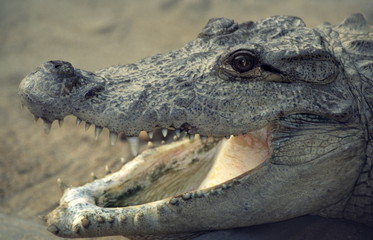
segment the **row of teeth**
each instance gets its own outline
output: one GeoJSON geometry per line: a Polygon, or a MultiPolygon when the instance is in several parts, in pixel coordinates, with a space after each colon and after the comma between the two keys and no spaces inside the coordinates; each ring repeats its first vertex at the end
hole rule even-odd
{"type": "MultiPolygon", "coordinates": [[[[181,131],[180,129],[175,129],[175,135],[172,140],[177,140],[186,136],[187,135],[192,142],[197,135],[200,139],[202,143],[206,143],[208,141],[208,137],[203,135],[186,133],[181,131]]],[[[138,136],[131,136],[133,137],[126,136],[127,140],[129,144],[131,152],[133,156],[138,156],[140,146],[139,145],[140,140],[138,136]]],[[[115,132],[110,132],[109,137],[111,145],[115,145],[118,138],[119,134],[115,132]]],[[[47,121],[43,120],[44,121],[43,125],[44,131],[47,135],[50,132],[52,123],[47,121]]],[[[95,130],[94,132],[96,141],[104,128],[95,125],[95,130]]],[[[166,138],[168,136],[169,130],[166,128],[161,128],[162,137],[166,138]]],[[[154,135],[154,131],[148,131],[147,134],[149,139],[152,140],[154,135]]],[[[88,130],[92,124],[86,121],[85,126],[85,130],[88,130]]],[[[82,122],[81,118],[76,118],[76,125],[79,126],[82,122]]],[[[62,127],[64,119],[58,120],[59,126],[62,127]]],[[[148,143],[148,147],[151,147],[153,144],[150,140],[148,143]]],[[[35,116],[35,122],[40,118],[35,116]]],[[[231,136],[226,136],[227,139],[231,136]]],[[[163,140],[162,143],[166,143],[163,140]]]]}

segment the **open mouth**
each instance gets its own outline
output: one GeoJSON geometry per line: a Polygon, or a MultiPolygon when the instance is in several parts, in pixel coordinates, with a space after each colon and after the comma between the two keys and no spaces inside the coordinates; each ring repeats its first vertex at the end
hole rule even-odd
{"type": "MultiPolygon", "coordinates": [[[[182,137],[186,135],[169,131],[169,137],[177,141],[161,145],[155,148],[149,148],[127,163],[120,170],[101,179],[96,180],[81,187],[76,188],[72,191],[65,191],[65,199],[69,199],[69,206],[87,203],[107,208],[134,206],[169,198],[170,204],[176,204],[180,201],[184,201],[196,197],[200,198],[218,194],[222,189],[227,188],[240,181],[241,178],[257,167],[271,156],[271,140],[272,126],[267,126],[261,129],[247,133],[227,138],[201,137],[197,134],[193,138],[182,137]]],[[[127,138],[133,149],[134,147],[131,138],[127,138]]]]}
{"type": "Polygon", "coordinates": [[[223,139],[219,140],[212,137],[205,139],[201,139],[198,134],[194,139],[186,139],[178,141],[152,149],[147,150],[142,153],[116,173],[115,179],[110,179],[116,184],[106,189],[105,193],[96,199],[98,205],[104,207],[120,207],[131,206],[151,202],[170,197],[181,196],[181,198],[197,196],[202,196],[205,194],[213,194],[221,188],[227,187],[241,176],[255,168],[271,156],[270,143],[271,127],[264,127],[264,128],[242,135],[232,136],[228,139],[223,139]]]}
{"type": "MultiPolygon", "coordinates": [[[[182,133],[178,140],[152,148],[148,148],[126,164],[118,171],[79,187],[69,188],[60,181],[60,187],[65,191],[60,201],[60,206],[46,216],[49,231],[60,236],[82,236],[81,234],[94,226],[99,229],[106,224],[128,224],[130,220],[134,225],[138,219],[142,217],[142,213],[135,214],[134,219],[127,217],[126,211],[137,211],[145,206],[160,206],[161,201],[175,207],[192,199],[197,199],[209,201],[214,198],[219,196],[230,188],[234,189],[235,185],[239,185],[244,177],[271,157],[271,146],[272,126],[267,126],[261,129],[247,133],[227,138],[201,137],[197,134],[192,138],[182,137],[187,135],[182,133]]],[[[157,207],[157,211],[161,211],[163,207],[157,207]]],[[[169,134],[170,138],[174,132],[169,134]]]]}

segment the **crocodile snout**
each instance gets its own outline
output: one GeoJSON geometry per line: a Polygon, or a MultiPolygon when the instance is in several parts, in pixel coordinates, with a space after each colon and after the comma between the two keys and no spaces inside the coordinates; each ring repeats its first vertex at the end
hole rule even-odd
{"type": "Polygon", "coordinates": [[[76,69],[68,62],[56,60],[58,61],[49,61],[45,63],[23,79],[19,87],[18,93],[21,98],[21,103],[25,106],[37,117],[43,118],[47,122],[52,122],[57,119],[61,119],[69,113],[71,112],[70,107],[71,97],[76,89],[83,85],[85,81],[80,72],[76,69]]]}
{"type": "Polygon", "coordinates": [[[105,90],[105,83],[104,79],[90,72],[74,68],[72,64],[68,62],[59,60],[54,60],[47,62],[25,77],[20,84],[18,91],[22,105],[26,106],[34,115],[37,118],[41,118],[48,124],[52,123],[55,120],[63,120],[65,116],[73,114],[77,105],[82,104],[86,101],[94,101],[94,99],[101,92],[105,90]]]}
{"type": "Polygon", "coordinates": [[[72,92],[74,88],[81,85],[81,79],[76,72],[74,68],[70,63],[63,61],[49,61],[45,63],[35,71],[24,78],[22,81],[19,89],[21,93],[27,94],[29,97],[33,97],[37,98],[40,94],[46,95],[50,97],[64,97],[68,95],[72,92]]]}

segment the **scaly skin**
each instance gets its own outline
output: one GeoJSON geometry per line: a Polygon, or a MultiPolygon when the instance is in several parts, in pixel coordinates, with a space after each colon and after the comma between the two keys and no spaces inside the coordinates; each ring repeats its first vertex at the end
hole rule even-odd
{"type": "Polygon", "coordinates": [[[373,147],[372,143],[373,65],[373,30],[359,13],[348,18],[339,25],[324,24],[315,29],[307,28],[301,19],[294,17],[271,17],[260,21],[237,24],[227,19],[211,19],[195,41],[178,50],[146,58],[135,64],[115,66],[93,73],[74,68],[69,62],[49,61],[24,79],[18,88],[21,100],[35,116],[45,120],[47,130],[52,122],[71,114],[96,126],[97,134],[104,126],[110,130],[113,141],[119,133],[125,133],[136,156],[139,131],[151,132],[155,128],[185,130],[192,136],[198,132],[203,140],[181,141],[143,152],[116,173],[78,188],[67,188],[60,202],[60,206],[46,217],[51,232],[64,237],[77,237],[121,235],[137,238],[188,238],[202,231],[240,227],[279,221],[308,214],[350,219],[373,226],[373,147]],[[209,176],[224,175],[228,168],[214,175],[208,172],[219,168],[213,162],[226,161],[237,150],[238,159],[249,161],[256,150],[263,162],[256,166],[245,169],[244,173],[222,178],[215,186],[209,176]],[[237,136],[221,142],[205,136],[220,137],[232,135],[237,136]],[[221,148],[223,153],[221,158],[213,158],[221,148]]]}

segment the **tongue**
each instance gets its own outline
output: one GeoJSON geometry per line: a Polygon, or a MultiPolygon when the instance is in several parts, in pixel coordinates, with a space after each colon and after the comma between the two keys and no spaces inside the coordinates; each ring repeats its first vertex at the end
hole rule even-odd
{"type": "Polygon", "coordinates": [[[222,183],[238,176],[256,167],[270,157],[269,138],[269,128],[262,128],[262,129],[243,135],[239,135],[235,137],[232,137],[224,142],[222,147],[216,158],[212,167],[204,181],[200,184],[199,189],[208,188],[222,183]]]}

